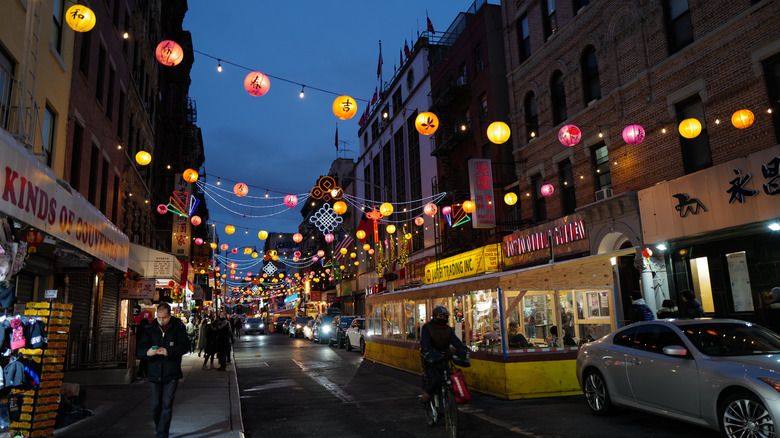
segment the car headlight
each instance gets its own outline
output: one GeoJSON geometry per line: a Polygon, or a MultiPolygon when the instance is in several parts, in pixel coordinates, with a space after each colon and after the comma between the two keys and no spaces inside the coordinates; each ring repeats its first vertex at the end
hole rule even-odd
{"type": "Polygon", "coordinates": [[[322,330],[324,333],[328,333],[330,331],[330,327],[326,326],[327,327],[323,327],[322,330]]]}
{"type": "Polygon", "coordinates": [[[780,379],[776,378],[766,377],[759,377],[759,381],[760,380],[768,384],[774,388],[775,390],[780,391],[780,379]]]}
{"type": "Polygon", "coordinates": [[[301,328],[301,325],[296,325],[296,328],[301,328]]]}
{"type": "Polygon", "coordinates": [[[260,326],[258,327],[263,328],[264,326],[264,324],[262,323],[258,325],[260,326]]]}

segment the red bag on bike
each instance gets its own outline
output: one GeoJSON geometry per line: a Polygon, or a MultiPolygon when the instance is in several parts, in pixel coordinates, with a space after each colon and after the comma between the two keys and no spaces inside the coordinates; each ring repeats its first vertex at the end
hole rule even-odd
{"type": "Polygon", "coordinates": [[[470,401],[471,397],[466,384],[465,378],[460,370],[456,370],[450,377],[452,383],[453,391],[455,395],[456,402],[459,404],[465,404],[470,401]]]}

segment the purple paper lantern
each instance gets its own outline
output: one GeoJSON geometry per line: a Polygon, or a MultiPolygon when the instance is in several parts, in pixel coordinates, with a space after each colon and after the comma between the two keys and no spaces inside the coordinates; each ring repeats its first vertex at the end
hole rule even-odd
{"type": "Polygon", "coordinates": [[[570,147],[576,145],[581,139],[581,130],[577,126],[573,125],[564,125],[559,131],[558,138],[561,143],[565,146],[570,147]]]}
{"type": "Polygon", "coordinates": [[[543,184],[540,190],[542,195],[546,197],[547,197],[551,196],[554,192],[554,188],[552,184],[543,184]]]}
{"type": "Polygon", "coordinates": [[[636,124],[626,126],[622,132],[622,137],[625,143],[634,145],[639,144],[644,140],[645,136],[645,132],[641,125],[636,124]]]}

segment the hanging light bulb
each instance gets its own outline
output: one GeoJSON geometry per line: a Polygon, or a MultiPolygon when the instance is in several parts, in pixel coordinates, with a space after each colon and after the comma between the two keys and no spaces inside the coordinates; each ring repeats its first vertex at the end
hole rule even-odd
{"type": "Polygon", "coordinates": [[[268,198],[269,197],[269,193],[267,189],[265,195],[265,198],[268,198]]]}
{"type": "Polygon", "coordinates": [[[220,178],[218,178],[217,185],[221,185],[221,181],[220,178]]]}
{"type": "Polygon", "coordinates": [[[126,30],[123,34],[123,39],[127,39],[129,38],[129,34],[126,30]]]}
{"type": "Polygon", "coordinates": [[[302,100],[303,99],[305,94],[304,91],[305,86],[303,85],[302,84],[302,88],[299,94],[299,96],[302,100]]]}
{"type": "Polygon", "coordinates": [[[217,70],[218,72],[222,72],[221,59],[218,59],[218,63],[217,70]]]}

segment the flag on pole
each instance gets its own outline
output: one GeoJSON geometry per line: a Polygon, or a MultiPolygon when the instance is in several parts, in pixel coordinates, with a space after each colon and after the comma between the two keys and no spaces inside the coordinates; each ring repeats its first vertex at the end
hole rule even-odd
{"type": "Polygon", "coordinates": [[[375,86],[375,92],[371,100],[371,105],[373,105],[377,102],[378,96],[378,90],[375,86]]]}
{"type": "Polygon", "coordinates": [[[334,146],[335,144],[336,151],[338,151],[338,126],[336,126],[335,137],[335,141],[334,146]]]}
{"type": "Polygon", "coordinates": [[[411,51],[408,45],[408,43],[405,39],[404,50],[405,55],[408,59],[411,55],[411,51]]]}
{"type": "Polygon", "coordinates": [[[381,75],[382,66],[383,64],[383,60],[381,50],[381,46],[380,44],[380,49],[378,61],[377,74],[377,79],[379,79],[381,75]]]}
{"type": "Polygon", "coordinates": [[[400,66],[402,66],[404,61],[402,49],[399,49],[399,62],[400,66]]]}
{"type": "Polygon", "coordinates": [[[427,21],[427,31],[431,33],[431,34],[435,34],[435,31],[432,23],[430,19],[431,18],[426,17],[427,21]]]}
{"type": "Polygon", "coordinates": [[[346,248],[349,250],[350,246],[354,243],[354,239],[348,234],[345,234],[344,238],[339,242],[334,251],[334,258],[340,261],[344,255],[340,253],[341,248],[346,248]]]}
{"type": "Polygon", "coordinates": [[[373,225],[372,221],[368,219],[367,214],[363,213],[358,227],[358,231],[361,230],[365,232],[365,237],[359,240],[362,244],[369,236],[373,234],[373,225]]]}

